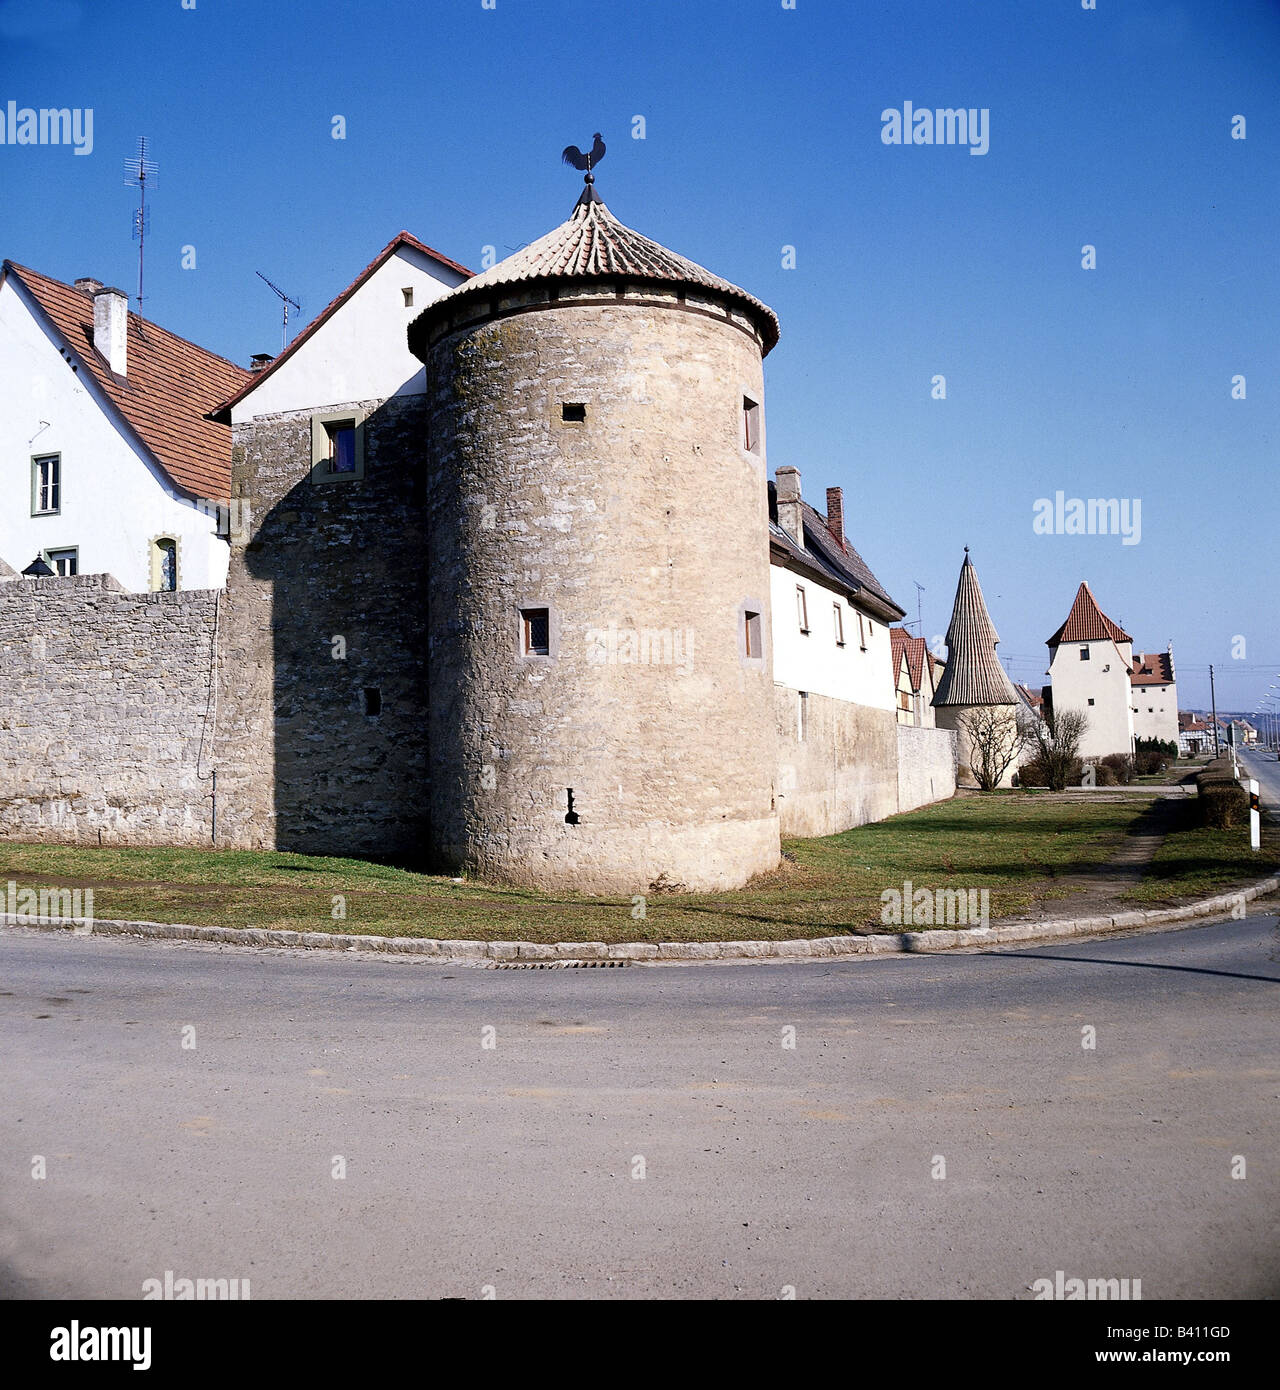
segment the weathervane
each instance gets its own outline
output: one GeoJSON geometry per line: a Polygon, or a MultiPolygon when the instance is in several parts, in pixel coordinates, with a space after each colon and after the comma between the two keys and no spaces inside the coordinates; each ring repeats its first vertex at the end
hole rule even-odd
{"type": "Polygon", "coordinates": [[[563,162],[585,172],[584,182],[588,186],[582,197],[584,201],[600,201],[592,186],[595,180],[592,170],[603,158],[606,152],[606,147],[599,132],[595,132],[593,138],[594,142],[590,151],[584,154],[578,147],[573,145],[566,147],[562,153],[563,162]]]}

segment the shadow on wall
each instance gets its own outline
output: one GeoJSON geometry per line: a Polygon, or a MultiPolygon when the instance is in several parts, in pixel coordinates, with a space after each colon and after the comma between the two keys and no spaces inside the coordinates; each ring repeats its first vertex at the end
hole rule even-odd
{"type": "Polygon", "coordinates": [[[224,750],[242,735],[245,744],[225,811],[232,836],[303,853],[353,855],[427,863],[426,568],[423,485],[426,447],[426,399],[418,394],[371,404],[357,431],[351,472],[318,482],[311,474],[314,420],[308,413],[255,422],[245,439],[244,478],[260,523],[233,569],[226,638],[230,707],[220,729],[224,750]],[[235,824],[252,820],[252,834],[236,836],[235,824]]]}

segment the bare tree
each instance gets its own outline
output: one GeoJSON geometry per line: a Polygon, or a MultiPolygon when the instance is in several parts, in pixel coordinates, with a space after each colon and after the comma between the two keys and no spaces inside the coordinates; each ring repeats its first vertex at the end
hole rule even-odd
{"type": "Polygon", "coordinates": [[[1036,761],[1049,789],[1057,791],[1065,790],[1080,760],[1080,745],[1088,725],[1087,715],[1080,709],[1066,708],[1059,710],[1055,708],[1047,714],[1043,723],[1034,727],[1032,733],[1036,761]]]}
{"type": "Polygon", "coordinates": [[[1028,745],[1029,730],[1011,706],[982,706],[968,709],[958,717],[957,724],[964,734],[969,746],[969,766],[981,790],[990,791],[998,788],[1008,769],[1028,745]]]}

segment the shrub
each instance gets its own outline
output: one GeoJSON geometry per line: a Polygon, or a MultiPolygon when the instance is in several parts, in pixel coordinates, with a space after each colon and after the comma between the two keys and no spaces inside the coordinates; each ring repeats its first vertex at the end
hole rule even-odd
{"type": "Polygon", "coordinates": [[[1095,777],[1094,786],[1118,786],[1119,780],[1116,769],[1104,759],[1095,766],[1095,777]]]}
{"type": "Polygon", "coordinates": [[[1134,766],[1138,775],[1143,776],[1158,775],[1163,773],[1168,767],[1170,760],[1168,754],[1162,751],[1146,749],[1136,752],[1134,759],[1134,766]]]}
{"type": "MultiPolygon", "coordinates": [[[[1050,770],[1038,754],[1021,766],[1018,773],[1021,784],[1025,787],[1052,788],[1050,770]]],[[[1060,790],[1066,787],[1081,785],[1083,776],[1083,763],[1075,757],[1064,769],[1058,768],[1062,773],[1060,790]]]]}
{"type": "Polygon", "coordinates": [[[1196,776],[1198,795],[1198,806],[1203,824],[1212,828],[1229,829],[1245,823],[1249,813],[1249,797],[1243,786],[1233,777],[1230,758],[1220,757],[1206,765],[1196,776]]]}
{"type": "Polygon", "coordinates": [[[1127,755],[1111,754],[1104,757],[1101,761],[1101,767],[1109,770],[1114,778],[1114,782],[1108,782],[1104,785],[1112,785],[1117,784],[1126,785],[1130,783],[1134,775],[1134,760],[1127,755]]]}

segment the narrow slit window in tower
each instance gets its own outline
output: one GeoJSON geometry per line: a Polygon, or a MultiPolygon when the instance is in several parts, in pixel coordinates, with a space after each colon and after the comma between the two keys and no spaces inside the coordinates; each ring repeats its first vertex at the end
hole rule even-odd
{"type": "Polygon", "coordinates": [[[544,608],[522,610],[522,650],[524,655],[549,655],[549,610],[544,608]]]}

